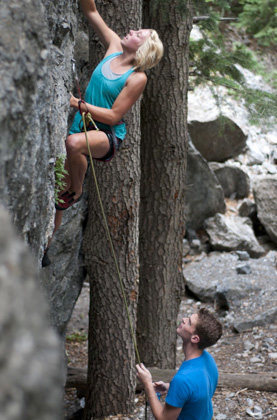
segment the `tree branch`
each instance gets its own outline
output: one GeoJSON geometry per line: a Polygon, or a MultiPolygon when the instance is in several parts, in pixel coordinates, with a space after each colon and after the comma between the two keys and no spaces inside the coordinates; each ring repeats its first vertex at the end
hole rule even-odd
{"type": "MultiPolygon", "coordinates": [[[[200,21],[205,21],[210,19],[210,16],[197,16],[193,17],[193,23],[198,23],[200,21]]],[[[225,22],[236,21],[238,20],[238,18],[226,17],[221,17],[217,20],[225,22]]]]}

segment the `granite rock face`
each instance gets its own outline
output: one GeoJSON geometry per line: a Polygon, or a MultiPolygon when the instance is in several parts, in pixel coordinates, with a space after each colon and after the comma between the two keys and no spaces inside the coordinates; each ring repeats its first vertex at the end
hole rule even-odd
{"type": "MultiPolygon", "coordinates": [[[[69,106],[70,91],[74,92],[75,84],[71,58],[75,58],[80,77],[80,66],[85,67],[88,59],[88,44],[83,30],[85,26],[83,17],[79,13],[76,0],[24,0],[20,2],[12,0],[1,5],[0,60],[1,83],[0,90],[0,117],[1,135],[0,158],[0,193],[2,201],[9,211],[19,234],[30,247],[38,267],[40,267],[44,248],[52,234],[55,210],[54,205],[54,169],[56,157],[65,152],[64,143],[72,113],[69,106]]],[[[82,228],[86,212],[86,199],[65,217],[65,224],[54,240],[52,252],[56,254],[52,266],[42,271],[42,283],[48,296],[52,322],[59,332],[63,333],[81,289],[84,274],[80,252],[82,236],[82,228]],[[66,240],[61,233],[66,231],[66,240]]]]}
{"type": "Polygon", "coordinates": [[[33,420],[58,420],[62,419],[63,403],[63,385],[64,377],[62,345],[59,338],[49,324],[47,306],[39,287],[38,276],[34,261],[24,243],[16,237],[6,210],[1,205],[0,210],[0,313],[0,328],[1,332],[0,353],[0,418],[7,420],[20,420],[24,419],[33,420]]]}

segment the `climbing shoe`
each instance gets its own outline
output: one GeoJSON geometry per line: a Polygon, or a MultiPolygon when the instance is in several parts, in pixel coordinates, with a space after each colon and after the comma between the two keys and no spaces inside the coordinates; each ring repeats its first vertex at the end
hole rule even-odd
{"type": "Polygon", "coordinates": [[[62,194],[59,197],[62,202],[58,202],[60,203],[58,204],[55,203],[55,208],[58,210],[65,210],[67,209],[76,203],[80,201],[82,194],[78,199],[74,200],[74,198],[75,192],[69,193],[71,192],[67,191],[62,194]]]}

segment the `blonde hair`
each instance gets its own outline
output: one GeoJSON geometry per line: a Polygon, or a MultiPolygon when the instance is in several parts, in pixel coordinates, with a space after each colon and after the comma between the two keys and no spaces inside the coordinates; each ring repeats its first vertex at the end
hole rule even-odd
{"type": "Polygon", "coordinates": [[[159,62],[162,57],[164,52],[164,48],[162,43],[156,31],[150,28],[150,34],[144,42],[139,48],[136,53],[134,61],[135,71],[144,71],[153,67],[159,62]]]}

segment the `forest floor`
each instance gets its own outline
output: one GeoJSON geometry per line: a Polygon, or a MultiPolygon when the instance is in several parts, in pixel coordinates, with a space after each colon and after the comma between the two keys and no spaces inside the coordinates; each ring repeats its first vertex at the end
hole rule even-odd
{"type": "MultiPolygon", "coordinates": [[[[277,351],[276,347],[277,325],[269,325],[265,327],[255,327],[251,330],[238,334],[233,331],[229,324],[227,315],[222,313],[221,321],[224,327],[224,335],[215,346],[211,347],[209,351],[214,357],[218,366],[219,370],[230,373],[253,373],[276,372],[277,362],[277,351]]],[[[218,387],[213,398],[214,420],[229,420],[254,418],[259,419],[277,419],[277,398],[275,393],[242,389],[222,388],[218,387]]],[[[85,283],[80,296],[77,302],[70,322],[67,329],[66,350],[69,366],[87,368],[87,341],[89,298],[89,285],[85,283]]],[[[75,389],[67,389],[65,395],[65,420],[81,418],[73,414],[83,406],[84,400],[78,398],[75,389]]],[[[179,319],[184,314],[190,314],[198,310],[199,306],[211,309],[213,305],[199,302],[189,297],[185,297],[181,303],[179,319]]],[[[144,412],[145,406],[143,394],[137,395],[135,413],[129,416],[121,415],[108,417],[112,419],[144,419],[144,412]]],[[[182,363],[183,357],[181,341],[177,341],[177,367],[182,363]]],[[[242,301],[242,316],[245,316],[245,309],[242,301]]],[[[240,316],[239,308],[235,315],[240,316]]]]}

